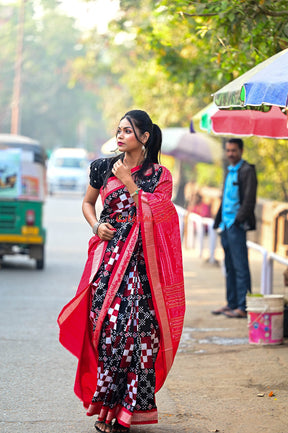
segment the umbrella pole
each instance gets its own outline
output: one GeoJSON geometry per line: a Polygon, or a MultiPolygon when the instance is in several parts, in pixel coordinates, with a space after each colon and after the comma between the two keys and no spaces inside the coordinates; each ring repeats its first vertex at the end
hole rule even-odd
{"type": "MultiPolygon", "coordinates": [[[[192,178],[187,179],[186,172],[184,168],[185,161],[180,160],[176,160],[176,175],[174,179],[175,179],[175,190],[176,190],[173,201],[176,204],[182,207],[186,208],[187,203],[186,202],[185,191],[185,187],[187,183],[187,182],[191,181],[193,176],[190,177],[192,178]]],[[[191,165],[191,170],[193,171],[195,167],[195,163],[189,165],[191,165]]]]}
{"type": "Polygon", "coordinates": [[[184,207],[185,199],[184,194],[184,190],[185,182],[183,179],[183,163],[181,160],[175,159],[175,167],[174,184],[175,188],[173,202],[174,200],[174,203],[180,206],[184,207]]]}
{"type": "Polygon", "coordinates": [[[222,156],[223,154],[222,159],[223,177],[223,183],[225,179],[225,173],[226,175],[228,165],[229,165],[226,155],[226,143],[228,140],[227,138],[223,137],[222,138],[222,147],[223,151],[222,156]]]}

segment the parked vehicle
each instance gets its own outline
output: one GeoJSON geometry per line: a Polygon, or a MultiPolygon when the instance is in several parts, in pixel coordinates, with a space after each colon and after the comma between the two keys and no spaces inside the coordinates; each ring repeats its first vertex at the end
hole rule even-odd
{"type": "Polygon", "coordinates": [[[46,184],[46,154],[44,150],[38,142],[27,137],[9,134],[0,134],[0,261],[5,255],[20,254],[24,254],[36,260],[36,265],[37,269],[44,269],[44,252],[46,235],[46,231],[43,225],[43,205],[45,200],[46,184]]]}
{"type": "Polygon", "coordinates": [[[88,182],[88,176],[89,162],[86,150],[78,148],[59,148],[52,152],[51,156],[48,162],[47,172],[48,190],[51,195],[58,192],[65,191],[72,191],[84,194],[86,190],[88,182]]]}

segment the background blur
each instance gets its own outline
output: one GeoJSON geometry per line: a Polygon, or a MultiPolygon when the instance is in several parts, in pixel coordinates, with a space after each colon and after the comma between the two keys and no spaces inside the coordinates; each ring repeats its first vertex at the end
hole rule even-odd
{"type": "MultiPolygon", "coordinates": [[[[17,132],[38,140],[43,144],[49,154],[55,147],[84,147],[91,155],[91,159],[100,155],[101,145],[113,135],[119,119],[129,108],[143,108],[149,112],[154,122],[162,128],[180,126],[189,128],[190,121],[197,112],[212,101],[211,94],[227,83],[266,58],[288,46],[287,1],[205,1],[189,2],[185,1],[117,0],[66,1],[48,0],[6,0],[0,3],[0,132],[10,132],[13,115],[19,109],[17,132]]],[[[245,158],[257,165],[259,182],[259,193],[261,197],[287,202],[288,192],[287,144],[285,140],[261,139],[253,137],[245,140],[245,158]]],[[[185,181],[196,181],[199,185],[219,187],[222,181],[222,164],[199,164],[195,166],[184,164],[185,181]]]]}

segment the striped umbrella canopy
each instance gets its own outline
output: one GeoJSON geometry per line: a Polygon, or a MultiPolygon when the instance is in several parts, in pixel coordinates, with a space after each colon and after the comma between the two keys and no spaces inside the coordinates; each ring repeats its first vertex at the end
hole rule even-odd
{"type": "Polygon", "coordinates": [[[218,108],[214,102],[212,102],[202,109],[195,114],[192,118],[195,125],[198,125],[201,130],[206,131],[210,133],[212,128],[211,121],[211,116],[217,112],[218,108]]]}
{"type": "Polygon", "coordinates": [[[264,61],[253,68],[228,84],[219,90],[214,95],[214,103],[220,108],[254,107],[269,106],[273,105],[286,108],[288,104],[288,48],[287,48],[264,61]]]}
{"type": "Polygon", "coordinates": [[[279,107],[273,106],[269,111],[265,112],[254,110],[219,110],[211,116],[211,124],[212,132],[219,135],[257,136],[262,137],[280,139],[288,139],[287,117],[279,107]]]}
{"type": "Polygon", "coordinates": [[[216,105],[212,103],[192,117],[198,121],[201,129],[210,133],[211,132],[217,135],[255,136],[262,137],[280,139],[288,139],[288,134],[287,117],[281,108],[276,106],[266,107],[266,111],[245,109],[247,110],[237,109],[223,109],[219,110],[216,105]]]}

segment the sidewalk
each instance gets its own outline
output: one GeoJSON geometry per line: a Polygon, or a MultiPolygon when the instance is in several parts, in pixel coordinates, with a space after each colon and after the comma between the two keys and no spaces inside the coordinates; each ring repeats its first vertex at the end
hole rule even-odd
{"type": "MultiPolygon", "coordinates": [[[[249,345],[247,319],[230,319],[222,315],[216,317],[210,313],[212,309],[225,304],[224,279],[221,267],[209,264],[198,257],[194,250],[184,250],[183,255],[185,275],[186,299],[187,308],[183,335],[174,365],[163,388],[158,394],[159,424],[154,426],[140,427],[132,427],[131,433],[155,432],[159,433],[176,432],[199,433],[213,432],[226,433],[288,433],[287,407],[288,399],[288,361],[287,338],[283,345],[271,346],[249,345]],[[268,396],[271,391],[275,394],[272,398],[268,396]],[[257,395],[264,394],[263,398],[257,395]]],[[[250,262],[254,292],[260,292],[261,257],[251,253],[250,262]]],[[[283,294],[283,266],[275,267],[275,293],[283,294]]],[[[221,259],[223,252],[219,248],[215,256],[221,259]]]]}

